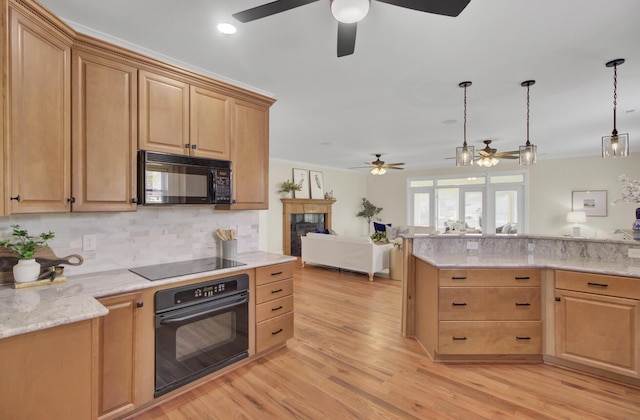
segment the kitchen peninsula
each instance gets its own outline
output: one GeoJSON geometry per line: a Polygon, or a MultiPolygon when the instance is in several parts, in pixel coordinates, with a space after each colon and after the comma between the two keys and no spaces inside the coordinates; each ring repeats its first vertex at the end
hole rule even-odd
{"type": "Polygon", "coordinates": [[[403,302],[403,334],[415,337],[434,361],[449,362],[473,361],[494,362],[542,362],[564,366],[640,387],[640,260],[628,257],[630,249],[640,249],[639,242],[558,237],[520,236],[441,235],[437,236],[418,236],[404,239],[405,272],[403,302]]]}

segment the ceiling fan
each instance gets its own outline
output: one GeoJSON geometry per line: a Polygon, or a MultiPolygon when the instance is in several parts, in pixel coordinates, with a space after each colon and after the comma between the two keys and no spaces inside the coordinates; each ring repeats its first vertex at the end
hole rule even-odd
{"type": "MultiPolygon", "coordinates": [[[[355,46],[357,23],[365,17],[369,10],[370,0],[329,0],[332,14],[338,22],[337,57],[353,54],[355,46]]],[[[418,11],[454,17],[458,16],[471,0],[375,0],[380,2],[418,11]]],[[[232,16],[239,21],[245,23],[315,2],[320,0],[278,0],[266,4],[235,13],[232,16]]]]}
{"type": "Polygon", "coordinates": [[[399,167],[406,164],[404,163],[385,163],[385,161],[380,160],[381,154],[375,154],[376,160],[369,162],[364,163],[368,166],[360,167],[353,167],[348,169],[370,168],[371,174],[376,175],[383,175],[386,171],[388,169],[402,170],[405,168],[399,167]]]}
{"type": "MultiPolygon", "coordinates": [[[[489,167],[497,165],[499,163],[499,159],[519,159],[519,150],[514,151],[498,152],[497,149],[490,147],[492,140],[483,140],[485,147],[479,150],[477,156],[474,156],[474,159],[479,166],[489,167]]],[[[456,159],[454,158],[446,158],[449,159],[456,159]]]]}

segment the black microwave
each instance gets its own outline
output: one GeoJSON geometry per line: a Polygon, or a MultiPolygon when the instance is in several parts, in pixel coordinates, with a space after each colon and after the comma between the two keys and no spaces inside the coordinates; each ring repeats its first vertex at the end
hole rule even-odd
{"type": "Polygon", "coordinates": [[[138,203],[144,205],[191,204],[232,204],[232,189],[231,162],[227,161],[146,151],[138,151],[138,203]]]}

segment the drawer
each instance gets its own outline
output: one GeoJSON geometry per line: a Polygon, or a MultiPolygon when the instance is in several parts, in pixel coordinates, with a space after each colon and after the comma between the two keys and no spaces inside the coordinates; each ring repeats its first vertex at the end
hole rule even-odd
{"type": "Polygon", "coordinates": [[[439,353],[451,355],[537,355],[542,353],[542,321],[439,321],[439,353]]]}
{"type": "Polygon", "coordinates": [[[260,267],[256,269],[256,285],[268,284],[272,282],[282,280],[293,277],[293,263],[288,263],[286,264],[279,264],[267,266],[260,267]]]}
{"type": "Polygon", "coordinates": [[[440,287],[439,292],[439,320],[541,320],[541,289],[537,287],[440,287]]]}
{"type": "Polygon", "coordinates": [[[287,279],[259,286],[256,287],[256,304],[259,304],[293,294],[293,279],[287,279]]]}
{"type": "Polygon", "coordinates": [[[640,279],[578,272],[555,270],[555,288],[611,296],[628,298],[637,300],[640,299],[640,279]]]}
{"type": "Polygon", "coordinates": [[[257,324],[256,333],[256,352],[258,353],[284,342],[288,339],[293,337],[294,327],[294,317],[292,312],[257,324]]]}
{"type": "Polygon", "coordinates": [[[293,311],[294,303],[292,295],[278,299],[272,300],[268,302],[262,303],[256,306],[256,322],[259,322],[293,311]]]}
{"type": "Polygon", "coordinates": [[[439,270],[439,285],[442,286],[535,286],[540,286],[541,282],[541,273],[540,269],[502,269],[496,268],[494,269],[443,269],[439,270]]]}

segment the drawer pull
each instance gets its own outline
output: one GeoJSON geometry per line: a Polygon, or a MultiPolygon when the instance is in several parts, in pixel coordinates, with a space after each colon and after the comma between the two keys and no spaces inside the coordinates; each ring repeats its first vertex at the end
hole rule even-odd
{"type": "Polygon", "coordinates": [[[532,305],[529,303],[520,303],[516,302],[515,304],[517,307],[521,307],[522,305],[522,307],[526,306],[527,307],[532,305]]]}
{"type": "Polygon", "coordinates": [[[456,341],[463,341],[467,340],[467,337],[463,336],[464,337],[459,337],[453,336],[452,339],[456,341]]]}
{"type": "Polygon", "coordinates": [[[281,287],[280,289],[274,290],[271,291],[272,294],[279,293],[283,291],[283,290],[281,287]]]}
{"type": "Polygon", "coordinates": [[[283,272],[281,271],[277,272],[275,272],[271,273],[271,276],[275,276],[283,274],[283,272]]]}
{"type": "Polygon", "coordinates": [[[276,335],[284,331],[283,330],[281,327],[280,329],[279,329],[276,331],[271,333],[272,335],[276,335]]]}
{"type": "Polygon", "coordinates": [[[586,284],[589,286],[597,287],[606,288],[608,287],[608,284],[601,283],[589,282],[586,284]]]}
{"type": "Polygon", "coordinates": [[[516,336],[516,340],[531,340],[531,337],[525,336],[516,336]]]}
{"type": "Polygon", "coordinates": [[[517,276],[516,275],[515,280],[530,280],[530,277],[528,276],[517,276]]]}
{"type": "Polygon", "coordinates": [[[467,304],[465,303],[460,303],[454,302],[453,301],[452,306],[467,306],[467,304]]]}
{"type": "Polygon", "coordinates": [[[465,280],[466,278],[466,276],[452,276],[451,279],[454,280],[465,280]]]}
{"type": "Polygon", "coordinates": [[[282,307],[284,306],[279,306],[271,309],[273,310],[271,311],[276,311],[284,308],[282,307]]]}

